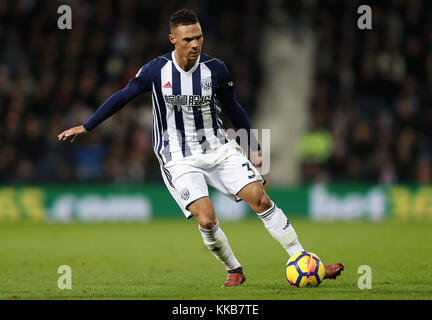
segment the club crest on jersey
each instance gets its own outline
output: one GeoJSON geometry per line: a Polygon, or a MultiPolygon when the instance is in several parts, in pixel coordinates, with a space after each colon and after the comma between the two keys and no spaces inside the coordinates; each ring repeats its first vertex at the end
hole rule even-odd
{"type": "Polygon", "coordinates": [[[186,188],[185,188],[181,190],[180,193],[181,198],[185,201],[187,201],[189,199],[190,195],[190,193],[188,189],[186,188]]]}
{"type": "Polygon", "coordinates": [[[205,78],[201,80],[201,84],[202,90],[206,91],[210,90],[212,86],[212,82],[211,77],[207,77],[209,78],[205,78]]]}

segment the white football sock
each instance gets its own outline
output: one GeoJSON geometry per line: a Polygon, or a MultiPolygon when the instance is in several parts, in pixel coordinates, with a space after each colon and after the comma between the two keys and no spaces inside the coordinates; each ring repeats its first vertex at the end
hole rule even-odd
{"type": "Polygon", "coordinates": [[[297,253],[304,250],[298,240],[297,235],[294,229],[289,221],[286,217],[284,213],[273,203],[272,207],[266,211],[258,215],[271,235],[278,241],[287,252],[290,257],[297,253]]]}
{"type": "Polygon", "coordinates": [[[205,244],[218,260],[220,260],[225,266],[228,271],[235,269],[241,266],[240,264],[234,255],[229,245],[228,240],[225,234],[219,226],[219,221],[216,225],[212,230],[207,230],[203,229],[199,226],[200,231],[205,244]]]}

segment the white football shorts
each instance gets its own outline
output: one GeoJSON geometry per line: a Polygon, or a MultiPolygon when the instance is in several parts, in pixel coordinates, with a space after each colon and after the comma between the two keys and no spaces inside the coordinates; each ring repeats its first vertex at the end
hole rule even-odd
{"type": "Polygon", "coordinates": [[[264,181],[262,177],[245,155],[240,152],[240,147],[234,140],[230,140],[229,142],[214,150],[206,151],[208,152],[189,156],[180,160],[173,160],[161,167],[162,177],[169,191],[188,219],[192,217],[192,213],[188,210],[188,206],[193,202],[201,198],[209,196],[207,184],[213,187],[229,198],[234,201],[241,201],[237,194],[247,185],[253,182],[260,181],[264,181]]]}

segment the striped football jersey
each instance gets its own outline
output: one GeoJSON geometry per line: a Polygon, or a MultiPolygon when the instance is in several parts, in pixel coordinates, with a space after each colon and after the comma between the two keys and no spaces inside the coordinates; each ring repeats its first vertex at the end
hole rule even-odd
{"type": "Polygon", "coordinates": [[[152,90],[153,118],[153,150],[161,163],[166,163],[174,159],[181,159],[197,153],[201,153],[215,148],[227,142],[226,134],[222,126],[222,122],[218,116],[220,109],[217,100],[217,90],[224,86],[232,86],[232,81],[225,65],[222,61],[204,54],[200,55],[195,64],[190,70],[186,71],[179,67],[174,57],[174,51],[149,62],[140,69],[133,80],[137,81],[142,91],[152,90]]]}

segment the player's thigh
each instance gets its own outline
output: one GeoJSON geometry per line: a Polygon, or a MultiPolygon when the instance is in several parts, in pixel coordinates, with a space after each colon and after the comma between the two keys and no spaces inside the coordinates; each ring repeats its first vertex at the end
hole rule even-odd
{"type": "Polygon", "coordinates": [[[187,218],[191,218],[193,216],[191,211],[188,208],[190,204],[197,200],[208,196],[208,188],[203,173],[198,171],[190,171],[190,168],[184,168],[185,172],[179,176],[173,176],[169,169],[161,166],[162,177],[169,191],[187,218]]]}

